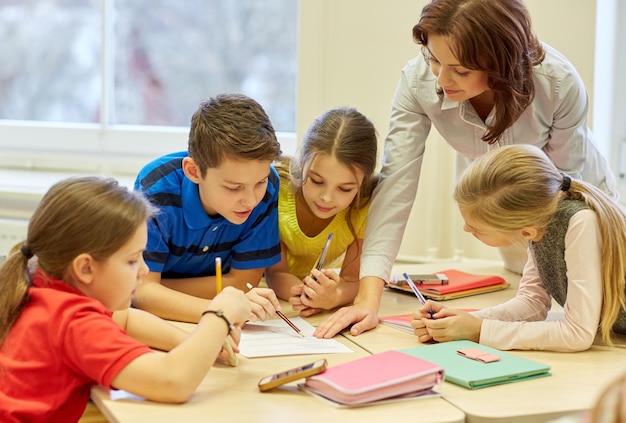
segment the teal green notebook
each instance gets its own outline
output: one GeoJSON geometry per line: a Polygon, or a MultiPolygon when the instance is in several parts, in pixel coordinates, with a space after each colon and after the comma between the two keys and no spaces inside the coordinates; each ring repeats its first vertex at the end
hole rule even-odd
{"type": "Polygon", "coordinates": [[[476,389],[501,384],[526,380],[550,375],[550,367],[544,364],[509,353],[491,348],[469,341],[461,340],[402,349],[398,351],[438,364],[444,369],[446,381],[471,389],[476,389]],[[494,354],[500,357],[499,361],[486,363],[463,356],[456,351],[466,349],[477,349],[489,354],[494,354]]]}

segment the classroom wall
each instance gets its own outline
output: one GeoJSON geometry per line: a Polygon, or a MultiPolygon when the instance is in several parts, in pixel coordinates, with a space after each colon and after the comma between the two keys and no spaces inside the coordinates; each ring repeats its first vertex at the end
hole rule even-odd
{"type": "MultiPolygon", "coordinates": [[[[408,60],[419,53],[419,47],[413,43],[411,31],[427,1],[421,0],[301,0],[299,71],[297,110],[297,132],[302,135],[312,120],[328,108],[346,105],[355,107],[373,121],[379,133],[379,157],[382,157],[382,146],[387,129],[390,104],[401,69],[408,60]]],[[[496,249],[487,247],[461,231],[461,219],[451,197],[454,181],[455,153],[433,130],[428,140],[419,189],[400,252],[400,258],[420,261],[463,257],[472,258],[500,259],[496,249]]],[[[557,48],[573,62],[586,85],[591,99],[593,85],[596,0],[526,0],[538,38],[557,48]]]]}

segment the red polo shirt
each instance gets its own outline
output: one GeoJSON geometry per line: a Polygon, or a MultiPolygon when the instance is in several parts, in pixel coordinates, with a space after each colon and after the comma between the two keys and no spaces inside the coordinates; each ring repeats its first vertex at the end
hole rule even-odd
{"type": "Polygon", "coordinates": [[[151,352],[150,348],[132,338],[111,318],[112,314],[99,301],[85,296],[61,280],[46,280],[39,274],[28,291],[30,299],[0,348],[0,422],[75,422],[80,418],[88,401],[91,387],[98,383],[110,388],[110,383],[123,368],[138,356],[151,352]]]}

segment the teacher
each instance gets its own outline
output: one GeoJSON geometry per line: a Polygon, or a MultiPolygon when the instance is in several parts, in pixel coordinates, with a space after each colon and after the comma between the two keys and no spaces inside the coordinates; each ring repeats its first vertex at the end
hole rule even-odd
{"type": "MultiPolygon", "coordinates": [[[[341,308],[318,326],[314,334],[318,337],[331,337],[352,323],[351,334],[356,335],[377,326],[379,306],[385,280],[389,279],[417,191],[426,141],[433,125],[446,142],[457,151],[458,169],[463,169],[474,159],[492,149],[511,144],[532,144],[542,149],[560,171],[597,186],[611,197],[617,199],[616,182],[607,162],[594,145],[587,118],[589,103],[585,87],[574,66],[557,50],[538,40],[532,30],[529,12],[522,0],[433,0],[423,8],[419,22],[413,28],[413,40],[422,47],[422,53],[407,63],[402,71],[392,103],[389,130],[385,143],[381,181],[374,193],[368,216],[361,263],[359,290],[353,305],[341,308]]],[[[500,249],[506,269],[520,273],[526,260],[526,245],[500,249]]]]}

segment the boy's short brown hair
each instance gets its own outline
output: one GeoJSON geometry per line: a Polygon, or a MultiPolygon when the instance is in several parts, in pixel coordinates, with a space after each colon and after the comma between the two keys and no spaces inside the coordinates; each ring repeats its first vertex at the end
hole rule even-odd
{"type": "Polygon", "coordinates": [[[277,139],[271,121],[260,104],[254,100],[242,94],[222,94],[212,98],[202,101],[192,117],[188,143],[188,153],[198,166],[203,177],[207,169],[217,167],[225,157],[234,159],[275,161],[280,157],[281,153],[280,145],[277,139]]]}

